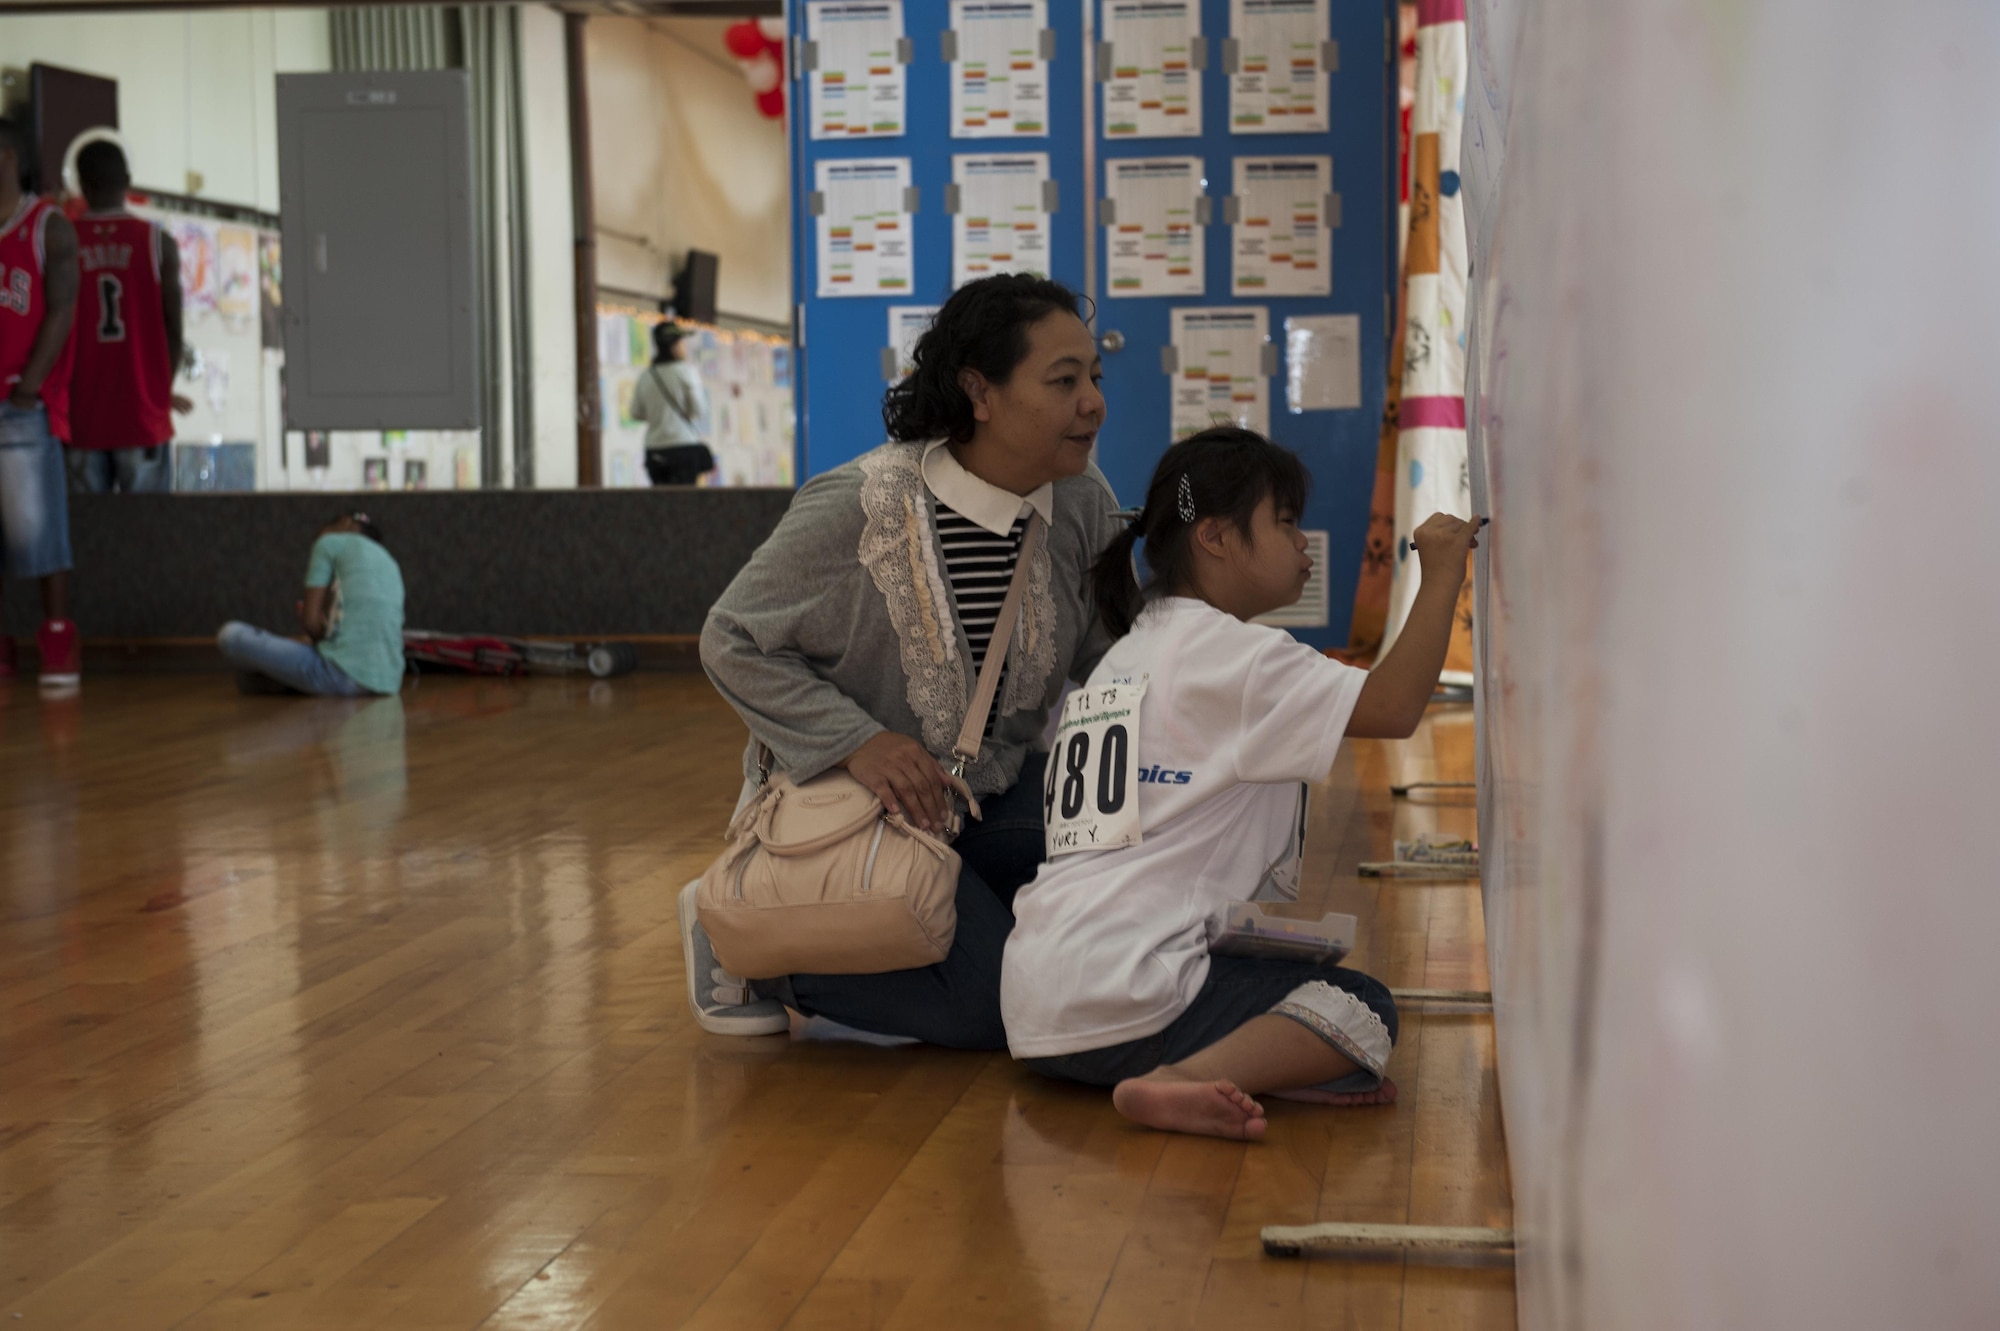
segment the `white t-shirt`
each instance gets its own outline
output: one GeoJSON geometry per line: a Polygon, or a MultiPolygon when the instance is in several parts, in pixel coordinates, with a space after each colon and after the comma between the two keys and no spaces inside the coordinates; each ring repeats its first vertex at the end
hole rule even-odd
{"type": "Polygon", "coordinates": [[[1090,677],[1092,687],[1147,677],[1138,730],[1140,845],[1066,855],[1046,863],[1015,900],[1016,925],[1005,949],[1000,997],[1011,1051],[1017,1057],[1044,1057],[1106,1047],[1157,1033],[1184,1012],[1206,981],[1209,942],[1221,932],[1229,905],[1295,882],[1305,783],[1324,778],[1331,769],[1367,672],[1337,663],[1278,629],[1243,622],[1198,600],[1170,597],[1148,604],[1131,633],[1115,644],[1090,677]]]}

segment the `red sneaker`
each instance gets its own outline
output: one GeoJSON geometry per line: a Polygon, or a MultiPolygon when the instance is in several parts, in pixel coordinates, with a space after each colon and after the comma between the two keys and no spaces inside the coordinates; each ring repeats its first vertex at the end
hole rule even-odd
{"type": "Polygon", "coordinates": [[[73,621],[48,620],[41,626],[37,638],[41,659],[39,680],[42,685],[58,686],[73,685],[79,683],[81,658],[80,637],[73,621]]]}
{"type": "Polygon", "coordinates": [[[17,675],[17,668],[14,642],[10,636],[0,634],[0,680],[11,679],[17,675]]]}

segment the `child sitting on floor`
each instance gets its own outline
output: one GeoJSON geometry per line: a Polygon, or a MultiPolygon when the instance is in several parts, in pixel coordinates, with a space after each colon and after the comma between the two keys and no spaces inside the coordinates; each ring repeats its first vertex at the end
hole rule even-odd
{"type": "Polygon", "coordinates": [[[1113,1088],[1113,1104],[1125,1117],[1152,1127],[1257,1141],[1268,1126],[1255,1094],[1337,1104],[1386,1104],[1396,1095],[1384,1072],[1398,1019],[1388,988],[1370,976],[1329,964],[1209,953],[1233,902],[1296,896],[1305,784],[1330,773],[1342,736],[1400,738],[1414,733],[1439,677],[1477,523],[1435,514],[1413,534],[1423,579],[1403,632],[1372,673],[1343,665],[1254,618],[1297,601],[1312,566],[1298,525],[1309,479],[1297,456],[1248,431],[1224,426],[1173,445],[1158,464],[1142,512],[1100,558],[1092,575],[1098,608],[1118,640],[1089,679],[1087,708],[1067,709],[1045,789],[1051,858],[1015,901],[1016,925],[1004,952],[1001,1002],[1012,1054],[1043,1074],[1113,1088]],[[1153,579],[1142,592],[1132,570],[1139,540],[1153,579]]]}

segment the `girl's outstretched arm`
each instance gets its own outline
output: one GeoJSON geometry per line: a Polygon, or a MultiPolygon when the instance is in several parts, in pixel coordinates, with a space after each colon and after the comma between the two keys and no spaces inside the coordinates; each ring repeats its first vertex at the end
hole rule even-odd
{"type": "Polygon", "coordinates": [[[1411,539],[1420,559],[1421,581],[1406,622],[1389,652],[1371,669],[1344,733],[1353,738],[1405,738],[1414,733],[1435,690],[1445,660],[1458,598],[1465,577],[1468,551],[1477,548],[1477,533],[1488,519],[1463,520],[1436,512],[1414,531],[1411,539]]]}

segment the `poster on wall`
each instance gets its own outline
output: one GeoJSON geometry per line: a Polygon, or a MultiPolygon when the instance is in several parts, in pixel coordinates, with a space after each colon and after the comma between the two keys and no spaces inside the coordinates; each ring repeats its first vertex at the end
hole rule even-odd
{"type": "Polygon", "coordinates": [[[933,305],[896,305],[890,307],[888,313],[888,346],[893,352],[895,373],[891,382],[899,382],[915,370],[914,355],[917,342],[928,328],[940,307],[933,305]]]}
{"type": "Polygon", "coordinates": [[[1173,437],[1180,439],[1211,426],[1232,424],[1269,435],[1269,400],[1267,367],[1268,311],[1263,307],[1196,307],[1171,310],[1170,333],[1176,366],[1171,373],[1171,415],[1173,437]]]}
{"type": "Polygon", "coordinates": [[[183,220],[171,224],[170,229],[178,246],[184,310],[191,314],[211,311],[216,308],[218,280],[218,239],[215,224],[197,220],[183,220]]]}
{"type": "Polygon", "coordinates": [[[950,0],[952,62],[950,70],[952,136],[966,138],[1048,135],[1048,64],[1045,43],[1049,35],[1046,0],[950,0]]]}
{"type": "Polygon", "coordinates": [[[1103,45],[1108,49],[1108,69],[1100,56],[1104,133],[1107,138],[1196,137],[1202,134],[1201,75],[1195,58],[1200,42],[1199,0],[1103,0],[1103,45]]]}
{"type": "Polygon", "coordinates": [[[260,232],[258,236],[257,255],[261,346],[266,349],[283,350],[282,304],[282,269],[280,239],[278,233],[260,232]]]}
{"type": "Polygon", "coordinates": [[[810,78],[811,138],[817,139],[902,136],[906,127],[906,90],[905,65],[908,54],[902,0],[815,0],[806,7],[806,36],[813,47],[810,78]]]}
{"type": "Polygon", "coordinates": [[[217,270],[215,308],[225,318],[246,321],[256,316],[258,295],[257,278],[256,234],[247,228],[224,225],[217,228],[217,270]]]}
{"type": "Polygon", "coordinates": [[[1316,410],[1359,409],[1363,404],[1360,368],[1361,323],[1358,314],[1292,316],[1285,321],[1288,410],[1295,414],[1316,410]]]}
{"type": "Polygon", "coordinates": [[[1232,228],[1232,294],[1287,296],[1331,294],[1330,238],[1328,210],[1332,169],[1330,156],[1235,158],[1233,187],[1235,216],[1232,228]]]}
{"type": "Polygon", "coordinates": [[[815,163],[817,294],[822,297],[905,295],[911,290],[914,267],[911,215],[908,210],[911,167],[909,158],[822,160],[815,163]]]}
{"type": "Polygon", "coordinates": [[[1114,159],[1106,164],[1107,195],[1100,208],[1106,233],[1108,292],[1113,297],[1200,295],[1205,293],[1203,163],[1200,157],[1114,159]]]}
{"type": "Polygon", "coordinates": [[[1328,129],[1328,78],[1324,63],[1330,30],[1327,0],[1231,0],[1231,33],[1236,48],[1236,66],[1230,73],[1230,130],[1232,134],[1321,132],[1328,129]]]}
{"type": "Polygon", "coordinates": [[[999,155],[954,155],[952,180],[957,190],[953,222],[953,288],[989,275],[1016,272],[1047,276],[1051,269],[1051,232],[1048,213],[1050,168],[1047,153],[1019,153],[999,155]]]}

